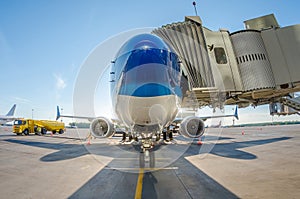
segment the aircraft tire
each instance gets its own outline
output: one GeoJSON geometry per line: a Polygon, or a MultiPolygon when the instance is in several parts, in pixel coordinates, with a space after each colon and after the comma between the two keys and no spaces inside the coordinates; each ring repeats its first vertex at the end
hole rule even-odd
{"type": "Polygon", "coordinates": [[[149,165],[150,163],[150,168],[154,168],[155,166],[155,156],[154,151],[151,151],[149,155],[150,157],[150,162],[149,165]]]}
{"type": "Polygon", "coordinates": [[[45,128],[41,128],[41,134],[45,135],[47,131],[45,128]]]}
{"type": "Polygon", "coordinates": [[[29,135],[29,133],[28,129],[26,129],[23,131],[24,135],[29,135]]]}
{"type": "Polygon", "coordinates": [[[156,141],[159,141],[161,136],[160,135],[159,133],[156,137],[156,141]]]}
{"type": "Polygon", "coordinates": [[[145,154],[142,152],[141,151],[139,158],[139,160],[140,168],[144,168],[145,166],[145,154]]]}

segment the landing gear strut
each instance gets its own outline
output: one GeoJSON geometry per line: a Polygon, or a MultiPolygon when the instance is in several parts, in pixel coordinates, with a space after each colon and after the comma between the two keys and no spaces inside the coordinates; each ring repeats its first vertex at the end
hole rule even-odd
{"type": "Polygon", "coordinates": [[[145,168],[146,163],[149,163],[149,168],[154,168],[155,166],[155,154],[153,150],[145,150],[144,152],[142,151],[141,150],[139,158],[140,162],[139,160],[140,166],[140,168],[145,168]]]}
{"type": "Polygon", "coordinates": [[[150,168],[154,168],[155,166],[155,156],[153,148],[153,144],[151,139],[145,139],[141,141],[143,142],[142,143],[141,150],[139,158],[140,168],[145,168],[145,164],[148,163],[150,168]]]}

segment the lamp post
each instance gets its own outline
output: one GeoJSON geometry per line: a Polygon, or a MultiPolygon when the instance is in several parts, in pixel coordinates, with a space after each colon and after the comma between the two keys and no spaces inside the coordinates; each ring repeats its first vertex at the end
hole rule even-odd
{"type": "MultiPolygon", "coordinates": [[[[236,125],[235,124],[235,118],[233,116],[233,122],[232,126],[236,125]]],[[[234,107],[232,110],[234,111],[234,107]]]]}
{"type": "MultiPolygon", "coordinates": [[[[61,108],[61,114],[63,114],[63,108],[61,108]]],[[[63,122],[62,116],[61,118],[61,122],[63,122]]]]}
{"type": "Polygon", "coordinates": [[[198,16],[197,12],[196,3],[197,2],[193,1],[193,4],[195,11],[196,16],[198,16]]]}

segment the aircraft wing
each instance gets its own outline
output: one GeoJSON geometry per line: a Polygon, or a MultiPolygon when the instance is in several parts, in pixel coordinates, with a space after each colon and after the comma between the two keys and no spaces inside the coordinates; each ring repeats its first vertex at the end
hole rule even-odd
{"type": "MultiPolygon", "coordinates": [[[[86,119],[91,122],[92,121],[98,117],[83,116],[79,116],[65,115],[61,115],[60,112],[59,106],[57,106],[57,113],[56,120],[57,120],[62,117],[67,118],[83,119],[86,119]]],[[[119,123],[119,120],[115,119],[111,119],[111,121],[115,123],[119,123]]]]}
{"type": "Polygon", "coordinates": [[[96,117],[81,116],[64,115],[61,115],[60,112],[59,106],[57,106],[57,111],[56,120],[57,120],[62,117],[67,118],[71,118],[82,119],[86,119],[90,121],[94,120],[96,117]]]}
{"type": "Polygon", "coordinates": [[[15,120],[22,119],[24,118],[18,117],[12,117],[4,116],[0,116],[0,125],[6,124],[6,123],[14,121],[15,120]]]}
{"type": "Polygon", "coordinates": [[[230,117],[234,117],[238,120],[239,120],[238,113],[238,107],[236,106],[234,113],[235,114],[223,115],[209,116],[204,117],[200,117],[201,119],[205,121],[205,120],[215,118],[230,117]]]}
{"type": "MultiPolygon", "coordinates": [[[[217,118],[230,117],[234,117],[238,120],[239,120],[238,113],[238,107],[236,106],[234,113],[235,114],[223,115],[216,115],[208,116],[198,117],[204,121],[206,121],[208,119],[217,118]]],[[[171,123],[175,124],[178,124],[182,122],[183,118],[175,118],[175,120],[171,123]]]]}
{"type": "Polygon", "coordinates": [[[18,119],[20,118],[11,117],[3,116],[5,117],[1,116],[0,119],[0,120],[8,122],[11,121],[18,119]]]}

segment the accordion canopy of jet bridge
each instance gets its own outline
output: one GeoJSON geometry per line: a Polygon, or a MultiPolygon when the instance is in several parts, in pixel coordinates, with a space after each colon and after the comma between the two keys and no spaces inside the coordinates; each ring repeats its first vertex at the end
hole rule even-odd
{"type": "Polygon", "coordinates": [[[200,18],[195,17],[196,20],[187,20],[184,22],[175,23],[167,25],[153,31],[153,33],[160,37],[173,48],[180,58],[185,70],[184,71],[187,76],[191,86],[195,88],[200,87],[214,87],[214,82],[211,68],[207,51],[205,40],[201,23],[199,22],[200,18]]]}
{"type": "Polygon", "coordinates": [[[226,30],[212,31],[202,26],[202,20],[197,16],[193,16],[185,17],[185,21],[169,24],[157,29],[153,30],[153,33],[159,36],[172,47],[181,59],[183,72],[191,84],[185,100],[194,106],[196,105],[190,101],[196,100],[198,107],[209,105],[222,108],[223,104],[237,104],[241,107],[245,107],[251,105],[259,105],[282,101],[282,97],[288,96],[291,93],[300,91],[300,25],[296,25],[280,28],[273,14],[249,20],[244,22],[247,29],[231,33],[226,30]]]}

